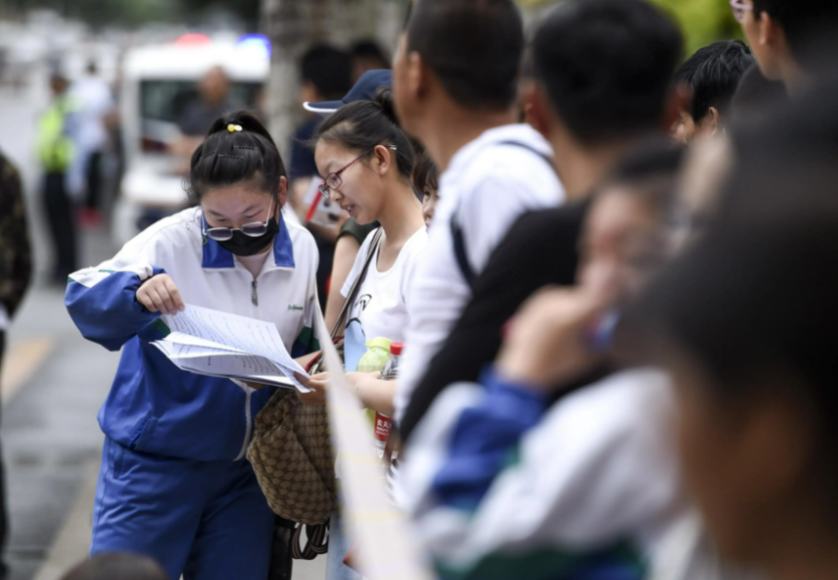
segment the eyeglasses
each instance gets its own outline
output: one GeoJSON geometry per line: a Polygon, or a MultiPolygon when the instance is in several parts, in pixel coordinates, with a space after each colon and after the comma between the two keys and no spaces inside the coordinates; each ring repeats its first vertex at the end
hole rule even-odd
{"type": "Polygon", "coordinates": [[[746,11],[753,11],[753,6],[746,4],[741,0],[731,0],[729,4],[730,4],[735,19],[740,23],[744,22],[746,11]]]}
{"type": "MultiPolygon", "coordinates": [[[[354,160],[339,170],[330,174],[325,178],[323,183],[318,188],[319,192],[325,197],[329,197],[331,191],[340,187],[342,183],[341,175],[351,167],[375,150],[375,146],[366,151],[354,160]]],[[[392,146],[386,146],[389,150],[396,151],[398,147],[392,146]]]]}
{"type": "Polygon", "coordinates": [[[255,238],[263,235],[267,233],[268,228],[274,204],[274,200],[272,197],[271,202],[265,222],[255,222],[242,225],[241,228],[234,228],[220,227],[208,228],[205,216],[203,219],[204,231],[204,236],[219,242],[224,242],[232,239],[235,231],[239,231],[246,236],[255,238]]]}

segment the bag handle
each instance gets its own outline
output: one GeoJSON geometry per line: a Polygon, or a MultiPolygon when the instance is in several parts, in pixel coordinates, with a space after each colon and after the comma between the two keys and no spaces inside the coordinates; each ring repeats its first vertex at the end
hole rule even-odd
{"type": "Polygon", "coordinates": [[[362,270],[359,275],[353,283],[330,335],[333,340],[338,338],[338,331],[345,326],[348,316],[357,293],[360,289],[361,284],[365,277],[372,260],[376,253],[380,244],[384,229],[379,227],[375,232],[366,257],[362,270]]]}
{"type": "Polygon", "coordinates": [[[328,546],[330,522],[313,526],[300,524],[295,529],[291,541],[291,554],[294,559],[301,560],[314,560],[317,556],[328,553],[328,546]],[[302,547],[302,534],[304,527],[306,532],[307,540],[306,545],[302,547]]]}

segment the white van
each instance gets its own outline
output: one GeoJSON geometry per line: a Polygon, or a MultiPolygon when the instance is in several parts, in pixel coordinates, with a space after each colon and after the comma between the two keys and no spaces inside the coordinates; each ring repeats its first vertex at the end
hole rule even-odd
{"type": "Polygon", "coordinates": [[[170,147],[182,137],[177,122],[187,107],[197,99],[197,84],[211,68],[221,66],[231,82],[229,101],[254,109],[269,74],[269,49],[256,42],[213,42],[198,35],[191,35],[173,44],[135,48],[126,53],[123,68],[121,108],[125,170],[113,215],[113,239],[119,247],[157,220],[184,208],[186,179],[178,158],[169,152],[170,147]]]}

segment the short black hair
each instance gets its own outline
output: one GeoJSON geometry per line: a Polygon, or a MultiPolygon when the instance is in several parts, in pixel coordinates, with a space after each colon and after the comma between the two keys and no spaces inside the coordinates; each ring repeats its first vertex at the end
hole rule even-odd
{"type": "Polygon", "coordinates": [[[159,564],[152,559],[147,557],[125,552],[114,552],[97,555],[79,564],[62,577],[62,580],[169,580],[169,577],[159,564]]]}
{"type": "Polygon", "coordinates": [[[511,107],[516,98],[519,67],[524,46],[523,19],[513,0],[418,0],[414,7],[407,29],[407,51],[419,53],[426,64],[434,73],[450,97],[462,107],[490,111],[501,111],[511,107]]]}
{"type": "Polygon", "coordinates": [[[767,79],[762,73],[758,65],[754,64],[744,73],[730,104],[730,113],[735,123],[759,122],[768,115],[771,110],[789,102],[788,94],[784,83],[767,79]]]}
{"type": "Polygon", "coordinates": [[[422,151],[417,160],[413,175],[413,180],[415,188],[424,195],[427,190],[431,190],[435,192],[439,191],[439,170],[432,158],[428,155],[426,151],[422,151]]]}
{"type": "Polygon", "coordinates": [[[763,12],[768,13],[782,27],[791,50],[796,57],[808,57],[810,51],[822,41],[838,34],[838,3],[833,0],[753,0],[754,15],[758,17],[763,12]]]}
{"type": "Polygon", "coordinates": [[[352,88],[352,70],[350,54],[328,45],[317,45],[308,50],[302,57],[300,66],[301,80],[311,82],[324,100],[336,100],[341,98],[352,88]]]}
{"type": "Polygon", "coordinates": [[[713,106],[723,115],[727,112],[732,99],[744,74],[755,64],[755,58],[746,44],[739,40],[727,40],[717,42],[700,49],[687,60],[677,71],[675,77],[676,82],[688,85],[692,90],[693,96],[690,114],[696,123],[701,122],[713,106]]]}
{"type": "Polygon", "coordinates": [[[643,0],[567,0],[557,6],[538,29],[533,42],[533,72],[535,80],[544,87],[556,113],[578,141],[586,145],[595,145],[652,131],[662,122],[674,72],[683,51],[683,40],[680,32],[673,20],[643,0]]]}
{"type": "Polygon", "coordinates": [[[380,86],[372,100],[362,100],[345,105],[329,116],[318,127],[314,141],[322,140],[337,143],[363,154],[379,145],[390,145],[396,148],[394,155],[399,173],[405,181],[411,182],[415,161],[415,153],[410,141],[400,127],[395,113],[391,89],[380,86]]]}
{"type": "Polygon", "coordinates": [[[378,43],[372,40],[362,40],[355,43],[350,50],[350,54],[352,58],[361,58],[379,61],[383,68],[390,69],[390,60],[378,43]]]}
{"type": "Polygon", "coordinates": [[[194,205],[199,204],[202,196],[207,190],[250,182],[254,182],[260,191],[276,196],[279,190],[281,178],[288,176],[281,156],[269,132],[256,116],[246,111],[238,111],[217,119],[211,127],[205,140],[192,155],[188,192],[188,200],[194,205]]]}

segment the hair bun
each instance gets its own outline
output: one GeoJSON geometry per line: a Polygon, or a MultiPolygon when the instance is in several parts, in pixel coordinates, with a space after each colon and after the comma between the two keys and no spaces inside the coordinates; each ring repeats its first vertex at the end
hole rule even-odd
{"type": "Polygon", "coordinates": [[[258,118],[251,112],[244,110],[240,110],[225,115],[216,120],[208,132],[208,136],[219,132],[230,133],[250,132],[258,134],[272,141],[272,137],[266,128],[258,118]],[[234,128],[231,132],[230,127],[234,128]]]}
{"type": "Polygon", "coordinates": [[[388,119],[396,125],[400,125],[397,115],[396,115],[392,89],[388,87],[382,86],[377,89],[372,100],[381,110],[388,119]]]}

